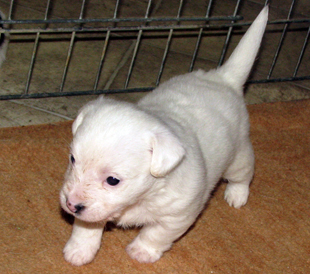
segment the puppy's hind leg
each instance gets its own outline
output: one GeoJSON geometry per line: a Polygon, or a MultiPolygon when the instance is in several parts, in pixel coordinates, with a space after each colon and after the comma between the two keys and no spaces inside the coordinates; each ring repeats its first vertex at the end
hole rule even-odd
{"type": "MultiPolygon", "coordinates": [[[[141,263],[152,263],[160,259],[164,252],[170,249],[174,241],[176,240],[186,232],[191,224],[186,221],[186,224],[182,224],[177,221],[161,224],[151,224],[144,226],[137,237],[127,246],[126,250],[129,256],[133,259],[135,259],[141,263]]],[[[194,222],[194,220],[191,221],[194,222]]]]}
{"type": "Polygon", "coordinates": [[[232,163],[224,174],[224,178],[228,180],[228,184],[225,191],[224,197],[228,204],[236,208],[239,208],[247,203],[249,192],[249,186],[253,177],[254,171],[254,155],[252,146],[249,140],[248,142],[243,143],[240,149],[232,163]]]}

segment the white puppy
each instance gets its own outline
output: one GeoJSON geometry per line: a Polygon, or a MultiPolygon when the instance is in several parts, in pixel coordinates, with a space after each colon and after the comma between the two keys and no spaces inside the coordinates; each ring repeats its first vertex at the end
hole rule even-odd
{"type": "Polygon", "coordinates": [[[143,226],[139,234],[126,249],[129,255],[140,262],[155,262],[171,247],[172,243],[188,230],[204,207],[213,189],[220,179],[224,178],[229,181],[225,193],[225,198],[229,205],[238,208],[246,204],[254,168],[254,157],[249,135],[249,120],[243,97],[243,86],[254,62],[266,25],[269,9],[265,7],[242,39],[230,58],[221,68],[207,72],[199,71],[172,78],[145,97],[136,105],[101,97],[83,107],[72,127],[74,137],[71,146],[70,161],[60,199],[63,209],[76,217],[71,237],[63,250],[65,259],[75,265],[86,264],[93,260],[100,246],[104,226],[107,221],[114,221],[121,226],[143,226]]]}

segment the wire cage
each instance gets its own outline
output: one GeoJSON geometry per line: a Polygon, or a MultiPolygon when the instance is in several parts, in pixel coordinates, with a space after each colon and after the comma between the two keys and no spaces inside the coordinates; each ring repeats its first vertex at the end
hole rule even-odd
{"type": "Polygon", "coordinates": [[[105,1],[93,0],[70,1],[52,0],[42,1],[20,0],[0,1],[0,8],[7,17],[0,20],[0,33],[10,37],[10,41],[7,59],[0,71],[1,88],[0,93],[0,100],[114,93],[149,91],[153,89],[161,82],[174,75],[202,68],[206,70],[219,66],[223,63],[260,10],[266,4],[270,4],[270,14],[266,36],[255,69],[248,82],[257,83],[304,80],[310,80],[308,39],[310,31],[310,4],[308,0],[286,0],[262,1],[230,0],[225,1],[213,0],[206,1],[202,0],[191,1],[181,0],[109,0],[105,1]]]}

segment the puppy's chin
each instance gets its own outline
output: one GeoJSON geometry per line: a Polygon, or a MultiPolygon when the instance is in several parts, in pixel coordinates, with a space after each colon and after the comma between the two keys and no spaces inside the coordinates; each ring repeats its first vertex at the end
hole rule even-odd
{"type": "Polygon", "coordinates": [[[110,221],[114,221],[120,217],[121,215],[121,213],[119,212],[115,212],[107,214],[108,213],[95,214],[97,213],[93,214],[92,212],[87,212],[87,209],[86,211],[79,214],[73,214],[75,217],[83,221],[88,222],[98,222],[96,223],[102,222],[102,223],[110,221]]]}
{"type": "Polygon", "coordinates": [[[77,218],[82,221],[90,223],[106,223],[108,221],[113,221],[111,220],[113,219],[109,220],[109,217],[105,218],[101,218],[92,216],[87,214],[82,213],[80,214],[71,214],[76,218],[77,218]]]}

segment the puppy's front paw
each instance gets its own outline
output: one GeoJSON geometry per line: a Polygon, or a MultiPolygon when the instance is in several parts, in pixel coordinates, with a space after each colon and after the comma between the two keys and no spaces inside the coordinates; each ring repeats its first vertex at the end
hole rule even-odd
{"type": "Polygon", "coordinates": [[[70,238],[65,247],[63,251],[65,260],[69,262],[74,265],[79,266],[89,263],[93,260],[100,246],[100,242],[95,244],[90,242],[85,242],[85,239],[79,241],[75,239],[70,238]]]}
{"type": "Polygon", "coordinates": [[[126,250],[129,256],[133,259],[135,259],[141,263],[152,263],[158,260],[162,256],[163,252],[160,251],[146,245],[137,237],[132,243],[127,246],[126,250]]]}
{"type": "Polygon", "coordinates": [[[240,208],[240,207],[245,205],[247,202],[248,197],[249,193],[249,186],[236,183],[235,184],[231,183],[228,183],[228,184],[225,191],[224,197],[228,204],[236,208],[240,208]]]}

